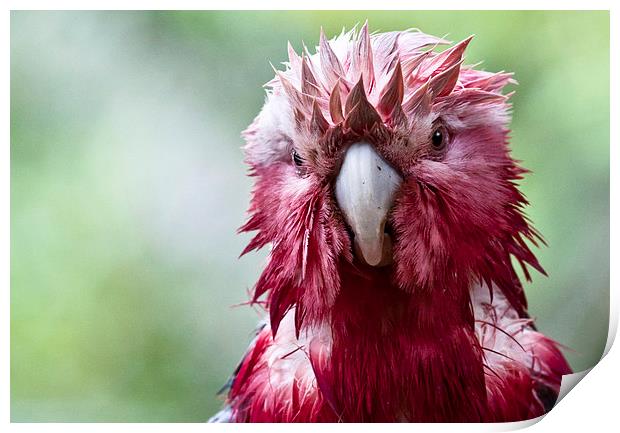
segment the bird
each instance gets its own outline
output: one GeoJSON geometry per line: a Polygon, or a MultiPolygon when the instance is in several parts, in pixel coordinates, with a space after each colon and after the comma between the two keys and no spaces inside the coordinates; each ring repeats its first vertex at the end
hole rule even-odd
{"type": "Polygon", "coordinates": [[[266,265],[250,292],[249,303],[264,308],[266,318],[259,324],[252,342],[224,389],[224,406],[209,422],[499,422],[524,420],[542,416],[555,405],[563,376],[572,372],[559,343],[538,331],[527,310],[527,302],[521,278],[531,281],[531,269],[547,275],[531,249],[546,243],[524,213],[528,202],[518,185],[528,171],[510,155],[511,101],[504,88],[517,83],[510,72],[488,72],[464,63],[464,54],[473,36],[455,44],[415,29],[370,34],[367,21],[328,40],[322,28],[314,54],[305,45],[300,55],[288,43],[288,60],[268,83],[265,104],[243,135],[245,159],[254,182],[247,221],[239,231],[255,233],[242,254],[268,247],[266,265]]]}

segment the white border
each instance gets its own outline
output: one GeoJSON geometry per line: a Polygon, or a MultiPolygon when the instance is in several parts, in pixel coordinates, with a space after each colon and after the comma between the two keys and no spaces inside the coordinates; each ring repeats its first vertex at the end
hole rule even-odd
{"type": "Polygon", "coordinates": [[[260,2],[245,0],[211,1],[207,2],[198,0],[110,0],[106,1],[96,0],[85,2],[77,0],[58,0],[54,1],[36,0],[7,0],[9,9],[49,9],[52,4],[53,9],[82,10],[114,9],[125,10],[145,9],[150,10],[200,10],[204,9],[219,10],[378,10],[483,10],[489,9],[504,10],[533,10],[537,9],[570,10],[578,9],[589,10],[609,10],[613,1],[591,0],[587,2],[571,0],[559,2],[530,0],[514,1],[473,0],[465,3],[453,0],[438,2],[421,1],[369,0],[345,1],[321,0],[307,1],[275,0],[264,0],[260,2]]]}
{"type": "MultiPolygon", "coordinates": [[[[77,0],[52,1],[32,0],[17,1],[9,0],[0,27],[0,45],[4,61],[2,71],[2,90],[4,101],[2,105],[2,144],[0,156],[0,239],[2,243],[0,250],[0,278],[3,297],[0,331],[3,352],[0,361],[2,374],[1,411],[3,423],[10,423],[10,367],[9,363],[10,313],[10,135],[10,9],[115,9],[124,10],[147,9],[151,10],[168,9],[182,10],[207,8],[217,10],[250,9],[327,10],[351,9],[362,10],[376,10],[379,4],[382,10],[412,9],[425,10],[438,10],[437,2],[374,0],[340,1],[315,0],[310,2],[283,0],[255,2],[235,0],[214,3],[195,0],[166,1],[162,0],[117,0],[81,2],[77,0]]],[[[611,267],[611,299],[610,330],[604,358],[588,375],[588,379],[578,384],[576,391],[569,393],[539,424],[532,421],[502,424],[443,424],[389,425],[390,429],[410,432],[411,428],[422,431],[504,431],[530,427],[533,431],[560,430],[564,432],[592,430],[609,431],[609,426],[617,425],[617,395],[620,388],[618,369],[620,357],[617,347],[611,351],[618,324],[618,277],[616,269],[611,267]]],[[[443,1],[441,9],[461,10],[486,9],[520,10],[529,9],[570,9],[611,10],[611,77],[619,77],[618,60],[618,16],[612,1],[591,0],[587,2],[569,1],[557,2],[528,0],[504,2],[470,0],[469,2],[443,1]]],[[[120,432],[137,430],[153,432],[170,431],[203,431],[207,429],[236,429],[256,432],[290,429],[288,425],[245,425],[163,424],[101,424],[8,424],[9,431],[30,431],[35,428],[48,431],[77,432],[89,431],[98,432],[113,429],[120,432]]],[[[618,168],[618,82],[611,79],[611,119],[616,119],[611,125],[611,167],[618,168]]],[[[611,254],[611,263],[616,263],[618,236],[613,223],[618,218],[617,199],[618,177],[611,168],[611,254]]],[[[374,425],[331,425],[318,428],[336,429],[374,430],[374,425]]],[[[312,425],[298,425],[295,429],[309,431],[318,427],[312,425]]]]}
{"type": "Polygon", "coordinates": [[[10,100],[9,96],[10,90],[10,13],[6,11],[1,20],[5,24],[0,26],[0,48],[2,52],[3,66],[0,72],[2,76],[2,104],[0,105],[2,126],[0,130],[2,134],[0,152],[0,205],[2,209],[0,213],[0,287],[2,291],[0,319],[0,334],[2,339],[0,348],[2,352],[0,358],[0,378],[2,387],[0,394],[2,421],[10,419],[10,359],[9,352],[10,330],[10,148],[9,144],[10,140],[10,100]]]}

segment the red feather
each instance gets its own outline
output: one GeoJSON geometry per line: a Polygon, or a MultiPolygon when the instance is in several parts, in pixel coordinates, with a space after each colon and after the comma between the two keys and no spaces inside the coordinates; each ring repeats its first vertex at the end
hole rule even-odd
{"type": "Polygon", "coordinates": [[[513,258],[529,281],[529,267],[545,273],[529,246],[544,241],[522,212],[527,202],[516,186],[526,171],[511,157],[508,142],[509,105],[503,87],[513,82],[511,74],[478,71],[461,63],[470,38],[439,54],[424,49],[446,41],[414,31],[369,35],[366,24],[359,33],[347,32],[330,43],[322,34],[318,54],[300,57],[289,48],[290,65],[271,83],[266,106],[245,133],[247,161],[256,180],[248,222],[239,230],[257,232],[242,254],[271,244],[268,262],[253,290],[252,301],[267,305],[270,326],[262,328],[233,378],[227,402],[232,422],[346,421],[424,421],[428,422],[517,421],[542,415],[555,401],[563,374],[571,371],[556,343],[536,330],[528,316],[525,293],[511,262],[513,258]],[[353,240],[334,197],[333,185],[348,146],[361,141],[369,143],[403,177],[386,225],[394,262],[384,267],[368,267],[353,254],[353,240]],[[439,123],[449,140],[445,151],[429,147],[429,139],[439,123]]]}

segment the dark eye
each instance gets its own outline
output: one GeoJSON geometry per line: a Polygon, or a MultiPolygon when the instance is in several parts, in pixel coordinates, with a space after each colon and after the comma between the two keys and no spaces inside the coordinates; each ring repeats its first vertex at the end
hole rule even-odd
{"type": "Polygon", "coordinates": [[[445,140],[443,128],[439,127],[434,130],[432,134],[431,141],[432,145],[435,149],[439,149],[443,148],[444,144],[444,138],[445,140]]]}
{"type": "Polygon", "coordinates": [[[443,150],[445,147],[448,139],[446,130],[444,126],[439,126],[433,129],[431,137],[431,144],[434,150],[443,150]]]}
{"type": "Polygon", "coordinates": [[[292,153],[292,158],[293,162],[297,167],[301,167],[303,164],[303,160],[301,156],[296,152],[298,151],[293,150],[292,153]]]}

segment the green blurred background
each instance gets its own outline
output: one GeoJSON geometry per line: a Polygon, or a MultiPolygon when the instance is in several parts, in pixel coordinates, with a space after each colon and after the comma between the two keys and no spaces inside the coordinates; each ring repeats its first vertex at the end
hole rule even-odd
{"type": "Polygon", "coordinates": [[[321,25],[330,36],[368,18],[373,32],[415,27],[456,41],[475,33],[467,55],[468,64],[483,60],[485,70],[514,70],[520,84],[514,97],[513,153],[535,172],[522,183],[532,205],[527,211],[550,245],[537,252],[550,278],[537,275],[527,289],[531,312],[542,330],[574,350],[566,352],[575,370],[587,369],[600,358],[607,336],[609,300],[609,17],[608,12],[425,12],[12,12],[11,19],[11,413],[12,421],[204,421],[221,406],[215,395],[247,347],[258,313],[248,307],[230,307],[247,300],[247,292],[260,272],[265,252],[236,259],[250,236],[234,234],[245,218],[251,185],[242,162],[240,131],[251,122],[265,100],[262,85],[274,75],[268,63],[285,61],[287,39],[297,48],[316,45],[321,25]]]}

